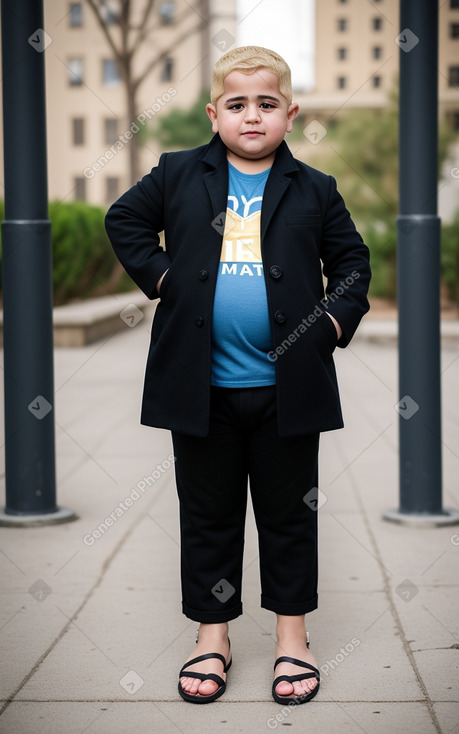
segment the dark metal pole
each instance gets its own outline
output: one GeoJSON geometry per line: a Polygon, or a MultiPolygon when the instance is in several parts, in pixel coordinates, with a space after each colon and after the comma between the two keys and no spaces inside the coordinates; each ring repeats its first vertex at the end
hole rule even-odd
{"type": "Polygon", "coordinates": [[[48,218],[44,49],[51,38],[43,31],[43,0],[2,0],[2,42],[5,194],[5,220],[2,224],[4,335],[5,438],[6,506],[0,517],[1,525],[32,525],[75,519],[74,512],[56,506],[54,412],[51,223],[48,218]]]}
{"type": "Polygon", "coordinates": [[[399,322],[399,402],[396,408],[399,412],[400,472],[400,506],[398,511],[389,511],[384,514],[385,519],[406,522],[445,524],[459,521],[459,513],[442,509],[441,373],[440,366],[440,220],[437,214],[438,113],[438,0],[401,0],[400,33],[396,41],[400,47],[400,84],[399,177],[400,213],[397,219],[397,279],[399,322]]]}

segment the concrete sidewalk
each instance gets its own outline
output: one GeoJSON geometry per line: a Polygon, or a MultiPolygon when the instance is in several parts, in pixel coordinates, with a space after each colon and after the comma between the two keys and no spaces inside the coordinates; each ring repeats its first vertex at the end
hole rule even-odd
{"type": "MultiPolygon", "coordinates": [[[[458,588],[459,526],[422,529],[390,524],[380,518],[385,509],[398,507],[397,404],[397,368],[395,347],[361,338],[335,353],[347,428],[322,435],[320,487],[323,494],[320,515],[319,609],[308,616],[312,648],[322,672],[321,692],[308,706],[282,707],[271,699],[272,670],[275,652],[275,615],[259,607],[259,575],[256,531],[250,501],[247,519],[243,615],[229,624],[234,659],[224,697],[205,707],[184,703],[177,693],[178,671],[193,648],[196,624],[182,615],[180,602],[178,511],[169,433],[139,426],[139,409],[151,319],[145,317],[136,327],[84,348],[56,349],[56,432],[59,505],[73,508],[80,518],[75,522],[39,528],[0,528],[0,554],[4,592],[0,615],[2,668],[0,732],[7,734],[89,734],[239,732],[264,733],[287,725],[297,732],[371,734],[459,732],[459,647],[458,588]]],[[[459,508],[459,354],[457,346],[443,346],[444,445],[444,506],[459,508]]]]}

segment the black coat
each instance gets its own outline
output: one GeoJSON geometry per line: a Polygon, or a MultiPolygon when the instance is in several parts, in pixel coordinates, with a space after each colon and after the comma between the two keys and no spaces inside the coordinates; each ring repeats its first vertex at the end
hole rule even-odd
{"type": "MultiPolygon", "coordinates": [[[[161,296],[154,318],[146,370],[141,418],[141,423],[202,437],[208,433],[211,365],[211,326],[214,294],[219,266],[228,183],[226,149],[217,133],[208,145],[187,151],[163,154],[155,168],[113,204],[106,215],[106,228],[116,254],[128,273],[150,299],[159,298],[155,284],[169,267],[161,286],[161,296]],[[159,232],[165,231],[165,250],[160,245],[159,232]]],[[[281,142],[265,188],[261,214],[261,246],[274,348],[269,358],[276,364],[278,423],[280,436],[290,436],[339,428],[343,425],[338,389],[332,354],[338,340],[332,320],[323,312],[326,307],[344,330],[337,346],[346,347],[369,305],[366,297],[370,276],[368,249],[357,232],[333,179],[293,158],[286,143],[281,142]],[[321,262],[327,281],[327,302],[325,298],[321,262]]]]}

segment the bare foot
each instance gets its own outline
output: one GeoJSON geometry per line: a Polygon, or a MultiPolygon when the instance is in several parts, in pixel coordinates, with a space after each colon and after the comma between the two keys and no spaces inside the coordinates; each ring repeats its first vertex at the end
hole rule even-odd
{"type": "MultiPolygon", "coordinates": [[[[188,656],[187,661],[206,653],[220,653],[225,659],[228,665],[230,658],[230,647],[228,637],[228,627],[220,624],[201,624],[199,630],[199,640],[192,653],[188,656]]],[[[192,695],[208,696],[214,693],[219,687],[216,681],[210,680],[201,681],[201,679],[184,675],[179,679],[183,690],[192,695]]],[[[226,675],[223,671],[224,667],[223,663],[217,658],[208,658],[208,659],[192,665],[187,670],[206,674],[211,673],[217,674],[226,682],[226,675]]]]}
{"type": "MultiPolygon", "coordinates": [[[[276,659],[282,656],[286,656],[296,658],[317,668],[317,664],[313,655],[307,646],[305,634],[300,635],[283,637],[278,636],[278,641],[276,647],[276,659]]],[[[302,696],[311,692],[317,687],[318,683],[316,677],[311,677],[292,682],[284,681],[279,682],[275,689],[276,693],[281,696],[302,696]]],[[[275,678],[282,675],[300,675],[303,671],[305,675],[314,672],[307,668],[303,668],[291,663],[281,662],[276,667],[274,674],[275,678]]]]}

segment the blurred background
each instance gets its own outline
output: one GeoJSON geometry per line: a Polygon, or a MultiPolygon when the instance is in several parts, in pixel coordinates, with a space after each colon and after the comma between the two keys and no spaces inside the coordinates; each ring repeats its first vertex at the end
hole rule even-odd
{"type": "MultiPolygon", "coordinates": [[[[233,46],[252,44],[267,46],[281,53],[292,68],[295,98],[302,110],[288,141],[294,156],[336,177],[351,214],[371,250],[373,271],[371,290],[373,312],[394,307],[396,288],[395,270],[398,157],[398,72],[400,48],[399,0],[227,0],[82,0],[71,2],[44,0],[45,24],[43,41],[46,67],[50,218],[53,222],[54,298],[57,305],[135,288],[116,261],[104,231],[103,218],[109,204],[156,164],[162,151],[193,147],[208,142],[212,133],[204,107],[208,101],[212,64],[233,46]]],[[[459,0],[440,2],[439,105],[439,213],[442,218],[442,310],[445,317],[459,314],[459,0]]]]}

